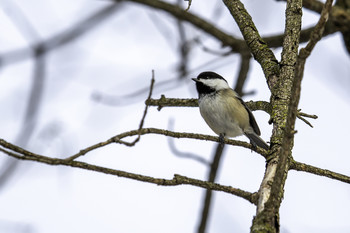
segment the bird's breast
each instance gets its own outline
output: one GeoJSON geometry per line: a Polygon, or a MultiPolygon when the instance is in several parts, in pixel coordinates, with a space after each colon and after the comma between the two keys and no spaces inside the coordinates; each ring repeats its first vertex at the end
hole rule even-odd
{"type": "Polygon", "coordinates": [[[245,126],[249,124],[249,119],[248,114],[243,105],[235,98],[231,97],[227,98],[223,98],[222,94],[216,93],[217,94],[204,96],[199,100],[199,106],[201,115],[212,130],[218,135],[223,134],[228,137],[235,137],[243,134],[243,130],[245,126]]]}

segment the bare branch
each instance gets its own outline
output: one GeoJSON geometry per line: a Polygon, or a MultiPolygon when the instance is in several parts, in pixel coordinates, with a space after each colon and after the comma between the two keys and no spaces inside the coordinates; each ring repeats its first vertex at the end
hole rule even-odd
{"type": "MultiPolygon", "coordinates": [[[[101,142],[86,148],[82,150],[78,153],[70,157],[66,158],[66,160],[72,160],[71,158],[79,157],[84,155],[89,152],[98,148],[114,143],[122,144],[128,146],[133,146],[130,142],[123,141],[122,139],[126,137],[136,136],[137,135],[154,134],[163,135],[175,138],[187,138],[203,140],[217,142],[219,142],[219,137],[215,136],[199,134],[192,133],[176,132],[171,131],[162,129],[152,128],[144,128],[140,130],[134,130],[122,133],[109,139],[104,142],[101,142]]],[[[251,144],[246,142],[235,140],[225,138],[225,143],[231,145],[240,146],[245,148],[250,149],[260,154],[265,157],[267,156],[267,151],[259,147],[253,148],[251,144]]],[[[1,146],[1,139],[0,144],[1,146]]]]}
{"type": "Polygon", "coordinates": [[[240,29],[246,43],[254,57],[254,59],[258,61],[262,68],[264,72],[266,79],[279,75],[279,65],[277,60],[273,53],[269,48],[266,43],[260,35],[250,15],[246,10],[243,4],[238,0],[233,1],[231,0],[223,0],[240,29]]]}
{"type": "Polygon", "coordinates": [[[313,126],[309,121],[304,118],[304,117],[313,118],[311,119],[316,119],[319,117],[315,115],[311,115],[301,112],[300,113],[301,109],[298,109],[297,115],[297,119],[298,118],[308,125],[312,128],[313,128],[313,126]]]}
{"type": "MultiPolygon", "coordinates": [[[[61,165],[79,168],[83,169],[116,176],[159,185],[162,186],[176,186],[185,184],[200,187],[207,189],[229,193],[235,195],[255,204],[257,200],[256,193],[252,193],[236,188],[229,186],[222,185],[215,183],[203,181],[175,174],[173,179],[154,178],[154,177],[137,174],[108,168],[94,165],[87,163],[72,160],[68,160],[56,158],[52,158],[33,153],[13,145],[6,142],[7,148],[11,151],[1,148],[0,150],[6,154],[17,159],[34,161],[51,165],[61,165]],[[14,150],[10,149],[11,148],[16,149],[14,150]]],[[[5,143],[4,140],[0,140],[2,146],[5,143]]]]}
{"type": "Polygon", "coordinates": [[[303,121],[310,126],[313,127],[310,122],[303,118],[303,116],[312,118],[316,119],[318,117],[305,114],[301,115],[299,110],[297,108],[299,102],[301,89],[301,84],[303,77],[306,60],[309,56],[317,43],[322,37],[326,23],[329,17],[329,14],[332,8],[332,4],[333,0],[327,0],[323,7],[320,17],[314,29],[311,34],[310,39],[305,48],[301,48],[299,53],[295,68],[295,77],[293,83],[293,87],[291,99],[293,100],[292,103],[291,113],[289,119],[297,117],[303,121]]]}
{"type": "MultiPolygon", "coordinates": [[[[302,9],[302,0],[287,0],[285,36],[283,47],[281,65],[281,75],[276,83],[278,88],[273,90],[272,103],[274,110],[272,114],[274,118],[274,129],[271,141],[273,145],[272,149],[274,157],[268,161],[267,167],[261,187],[259,191],[259,202],[257,208],[257,215],[253,221],[252,232],[261,232],[261,229],[271,229],[267,232],[279,232],[279,210],[284,192],[284,186],[292,157],[291,152],[293,146],[295,129],[294,130],[301,89],[301,83],[306,59],[317,42],[322,36],[324,26],[327,19],[330,8],[325,7],[322,11],[320,19],[311,35],[310,41],[304,50],[302,49],[298,57],[298,50],[301,27],[302,9]],[[269,188],[265,188],[264,183],[269,188]],[[280,109],[279,106],[285,106],[280,109]]],[[[331,5],[332,0],[327,0],[326,5],[331,5]]]]}
{"type": "Polygon", "coordinates": [[[342,182],[349,183],[350,183],[350,177],[342,174],[338,173],[325,169],[323,169],[313,166],[299,162],[295,161],[291,161],[290,168],[292,170],[301,171],[317,175],[326,177],[337,180],[342,182]]]}
{"type": "MultiPolygon", "coordinates": [[[[24,117],[21,128],[17,135],[15,142],[16,144],[21,146],[25,148],[32,135],[37,124],[37,120],[39,111],[41,107],[43,93],[44,91],[46,75],[46,57],[39,54],[35,54],[34,59],[34,68],[32,76],[32,82],[29,95],[28,102],[26,108],[24,117]]],[[[28,38],[34,40],[39,38],[39,34],[32,25],[15,2],[7,2],[8,6],[13,9],[9,14],[21,33],[23,34],[24,38],[28,38]]],[[[17,170],[18,160],[13,160],[12,158],[8,158],[4,163],[1,170],[0,175],[0,188],[2,188],[17,170]]]]}
{"type": "Polygon", "coordinates": [[[298,118],[304,122],[304,123],[308,125],[312,128],[313,128],[313,126],[310,122],[300,115],[298,113],[297,118],[298,118]]]}
{"type": "Polygon", "coordinates": [[[272,94],[271,99],[271,103],[273,107],[273,111],[271,115],[272,122],[274,123],[271,141],[272,146],[271,151],[271,158],[268,159],[265,172],[264,177],[259,190],[259,201],[257,207],[257,215],[254,217],[251,229],[251,233],[264,232],[280,232],[279,210],[284,192],[284,188],[289,166],[289,160],[294,138],[291,132],[294,128],[295,120],[292,115],[294,106],[296,109],[298,102],[293,97],[293,81],[295,78],[295,64],[297,60],[298,51],[301,27],[302,13],[302,0],[288,0],[285,13],[285,34],[280,63],[281,67],[279,76],[269,78],[269,84],[272,94]],[[296,106],[292,105],[296,102],[296,106]]]}
{"type": "MultiPolygon", "coordinates": [[[[187,37],[185,29],[184,21],[183,21],[179,19],[177,21],[177,25],[179,36],[178,46],[179,60],[180,60],[177,69],[179,73],[179,77],[177,78],[181,79],[185,78],[188,72],[189,56],[189,55],[191,48],[189,41],[188,42],[187,37]]],[[[188,6],[188,8],[184,11],[188,11],[190,7],[191,1],[189,1],[188,6]]],[[[180,5],[183,0],[178,0],[177,3],[180,7],[180,5]]]]}
{"type": "Polygon", "coordinates": [[[240,58],[241,60],[239,72],[234,90],[238,93],[238,95],[242,97],[244,95],[243,88],[245,82],[248,76],[249,69],[250,65],[250,61],[251,57],[250,53],[246,53],[248,54],[241,54],[240,58]]]}
{"type": "Polygon", "coordinates": [[[192,3],[192,0],[186,0],[184,1],[188,1],[188,7],[184,10],[187,11],[189,10],[192,3]]]}
{"type": "Polygon", "coordinates": [[[149,6],[158,9],[165,11],[177,18],[188,22],[207,33],[222,42],[224,46],[230,46],[233,51],[239,52],[246,51],[247,47],[244,41],[236,38],[220,30],[216,27],[205,20],[175,5],[165,2],[157,0],[128,0],[126,1],[134,2],[149,6]]]}
{"type": "Polygon", "coordinates": [[[147,104],[150,106],[158,106],[158,110],[160,110],[164,107],[198,107],[198,99],[185,99],[171,98],[167,98],[163,95],[162,94],[160,99],[153,99],[147,100],[146,104],[147,104]]]}
{"type": "Polygon", "coordinates": [[[331,11],[332,7],[333,0],[327,0],[323,7],[319,20],[311,34],[310,39],[310,40],[306,46],[306,47],[301,49],[299,55],[299,59],[301,59],[305,60],[311,53],[316,44],[322,37],[324,30],[325,25],[328,20],[330,11],[331,11]]]}
{"type": "MultiPolygon", "coordinates": [[[[152,77],[150,86],[149,90],[149,94],[146,101],[151,99],[152,94],[154,86],[155,80],[154,70],[152,70],[152,77]]],[[[143,115],[140,122],[139,127],[139,129],[140,131],[143,127],[145,118],[147,114],[148,108],[149,105],[146,104],[143,115]]],[[[134,145],[140,138],[140,134],[137,139],[134,141],[134,145]]]]}
{"type": "MultiPolygon", "coordinates": [[[[212,196],[212,190],[207,189],[205,194],[205,198],[203,204],[202,210],[201,219],[200,223],[198,227],[198,233],[204,233],[208,231],[206,229],[210,211],[212,196]]],[[[211,164],[210,169],[207,180],[210,182],[215,182],[218,170],[223,153],[225,144],[219,143],[218,142],[211,164]]]]}
{"type": "Polygon", "coordinates": [[[321,13],[323,7],[323,3],[319,1],[315,0],[304,0],[303,3],[303,7],[304,7],[310,10],[314,11],[318,13],[321,13]]]}
{"type": "MultiPolygon", "coordinates": [[[[325,31],[323,35],[324,36],[335,32],[340,31],[343,33],[350,31],[350,12],[346,10],[345,6],[341,6],[341,1],[336,1],[335,5],[332,8],[329,12],[329,16],[330,20],[329,21],[325,26],[325,31]]],[[[315,12],[321,14],[324,4],[323,2],[315,0],[304,0],[303,3],[303,7],[310,10],[315,12]]],[[[309,30],[307,31],[311,32],[313,29],[309,30]]],[[[305,41],[302,38],[301,41],[305,41]]],[[[279,0],[282,1],[287,1],[285,0],[279,0]]]]}
{"type": "MultiPolygon", "coordinates": [[[[150,99],[145,102],[150,106],[158,106],[158,110],[161,110],[161,108],[166,107],[198,107],[198,99],[185,99],[171,98],[167,98],[163,95],[162,94],[160,99],[150,99]]],[[[271,113],[271,106],[269,102],[263,101],[247,101],[249,102],[245,102],[250,110],[254,111],[256,110],[260,110],[264,111],[269,114],[271,113]]]]}
{"type": "Polygon", "coordinates": [[[318,117],[319,116],[315,115],[308,114],[301,112],[300,108],[298,111],[298,115],[302,117],[312,118],[313,119],[317,119],[318,117]]]}

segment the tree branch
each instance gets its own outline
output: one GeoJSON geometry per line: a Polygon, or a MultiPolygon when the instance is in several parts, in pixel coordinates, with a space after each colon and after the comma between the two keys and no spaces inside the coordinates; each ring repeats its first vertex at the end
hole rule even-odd
{"type": "MultiPolygon", "coordinates": [[[[163,95],[161,95],[161,98],[157,99],[150,99],[146,100],[145,104],[151,106],[158,106],[158,110],[160,110],[164,107],[198,107],[198,99],[185,99],[171,98],[167,98],[163,95]]],[[[271,106],[269,102],[263,101],[247,101],[249,102],[245,102],[250,110],[254,111],[256,110],[260,110],[264,111],[269,114],[271,113],[271,106]]]]}
{"type": "MultiPolygon", "coordinates": [[[[336,3],[329,12],[330,16],[329,15],[330,20],[329,21],[325,26],[325,35],[336,32],[337,31],[341,31],[343,32],[350,31],[350,12],[348,11],[343,7],[337,4],[341,1],[337,1],[336,3]]],[[[303,7],[310,10],[315,12],[321,14],[322,10],[325,4],[321,2],[316,0],[303,0],[303,7]]],[[[285,0],[276,0],[279,1],[287,1],[285,0]]]]}
{"type": "MultiPolygon", "coordinates": [[[[187,138],[203,140],[217,142],[219,142],[219,137],[215,136],[200,134],[193,133],[175,132],[167,130],[154,128],[144,128],[140,130],[134,130],[122,133],[111,138],[103,142],[98,143],[81,150],[80,152],[71,156],[65,159],[69,161],[85,155],[95,149],[103,147],[110,144],[115,143],[122,144],[128,146],[132,146],[135,144],[122,140],[124,138],[138,135],[153,134],[163,135],[175,138],[187,138]]],[[[240,146],[254,151],[265,157],[267,156],[267,152],[259,147],[253,148],[250,143],[245,142],[236,140],[228,139],[225,138],[225,143],[231,145],[240,146]]],[[[0,138],[0,145],[2,145],[2,141],[0,138]]]]}
{"type": "MultiPolygon", "coordinates": [[[[212,198],[212,190],[207,189],[205,193],[205,198],[203,204],[202,210],[201,219],[200,223],[198,227],[198,233],[204,233],[208,231],[206,229],[209,216],[212,198]]],[[[209,174],[207,180],[210,182],[215,182],[217,175],[217,173],[223,153],[225,144],[219,143],[218,142],[216,149],[213,159],[211,163],[209,174]]]]}
{"type": "Polygon", "coordinates": [[[6,142],[4,140],[0,140],[2,146],[8,149],[0,148],[0,152],[1,151],[8,155],[17,159],[24,160],[34,161],[51,165],[60,165],[74,167],[97,172],[135,180],[150,183],[156,184],[162,186],[174,186],[186,184],[212,190],[226,192],[235,195],[244,199],[251,203],[256,204],[257,198],[256,193],[252,193],[236,188],[229,186],[221,185],[216,183],[208,182],[179,175],[175,174],[173,179],[154,178],[154,177],[137,174],[108,168],[94,165],[88,163],[77,161],[56,158],[52,158],[33,153],[28,151],[6,142]]]}
{"type": "Polygon", "coordinates": [[[301,29],[302,7],[302,0],[288,0],[286,8],[285,33],[281,58],[281,71],[280,76],[274,78],[273,80],[269,79],[269,85],[272,93],[271,98],[271,103],[273,107],[271,118],[274,124],[271,140],[272,147],[271,148],[272,153],[270,158],[268,159],[265,174],[259,190],[259,201],[257,207],[257,215],[254,217],[251,232],[257,233],[264,232],[278,233],[280,230],[279,211],[284,191],[284,187],[289,167],[289,160],[291,153],[294,138],[292,133],[294,128],[295,118],[291,120],[290,116],[293,111],[293,85],[293,81],[295,78],[295,64],[297,60],[300,34],[301,29]]]}
{"type": "Polygon", "coordinates": [[[267,44],[259,34],[251,17],[244,7],[244,5],[238,0],[223,0],[223,1],[238,25],[246,43],[254,57],[260,64],[264,72],[266,79],[269,79],[270,77],[279,76],[279,65],[277,60],[272,51],[268,48],[267,44]]]}
{"type": "MultiPolygon", "coordinates": [[[[233,51],[241,53],[243,51],[247,51],[247,47],[244,41],[236,38],[220,30],[215,26],[211,24],[205,20],[175,5],[165,2],[157,0],[126,0],[128,1],[137,3],[149,6],[153,8],[162,10],[172,15],[177,18],[188,22],[212,36],[222,42],[223,46],[227,46],[231,47],[233,51]]],[[[113,0],[116,1],[118,0],[113,0]]]]}
{"type": "Polygon", "coordinates": [[[312,115],[301,112],[300,108],[297,113],[297,118],[298,118],[308,125],[312,128],[313,128],[313,125],[307,120],[304,118],[306,117],[314,119],[316,119],[319,117],[316,115],[312,115]]]}
{"type": "Polygon", "coordinates": [[[248,54],[241,54],[240,59],[240,66],[239,73],[237,79],[236,84],[234,88],[235,92],[237,92],[238,95],[242,97],[245,93],[243,91],[243,87],[248,76],[248,74],[250,66],[250,61],[251,57],[250,53],[246,53],[248,54]]]}
{"type": "Polygon", "coordinates": [[[322,37],[323,29],[328,17],[328,14],[331,8],[332,0],[327,0],[325,6],[322,11],[320,19],[311,35],[310,40],[305,49],[301,49],[299,56],[298,54],[299,38],[301,26],[302,4],[301,0],[287,0],[286,19],[285,38],[283,47],[281,65],[281,76],[278,85],[278,89],[274,89],[272,101],[271,100],[274,111],[272,115],[275,124],[273,134],[271,141],[274,144],[271,151],[275,151],[275,156],[268,162],[266,171],[270,170],[271,174],[266,172],[264,179],[272,181],[270,190],[263,187],[259,193],[259,203],[257,207],[257,215],[253,221],[252,232],[262,232],[259,230],[264,229],[268,232],[279,232],[279,209],[284,192],[284,187],[291,160],[291,151],[293,147],[295,122],[298,114],[298,106],[300,98],[301,86],[305,61],[311,52],[318,40],[322,37]]]}
{"type": "MultiPolygon", "coordinates": [[[[124,0],[127,1],[134,2],[152,7],[167,12],[175,17],[188,22],[191,24],[222,42],[223,46],[229,46],[233,52],[245,53],[249,50],[244,40],[238,39],[218,29],[213,25],[203,19],[180,8],[171,4],[156,0],[124,0]]],[[[119,6],[115,5],[116,6],[109,6],[94,14],[85,20],[84,20],[65,32],[59,33],[45,41],[39,42],[33,46],[34,49],[43,53],[49,52],[66,44],[83,35],[87,30],[97,25],[105,19],[112,15],[119,6]]],[[[19,62],[31,57],[32,53],[26,48],[21,48],[4,54],[0,54],[0,63],[5,64],[19,62]]],[[[333,33],[345,27],[349,21],[348,14],[340,9],[335,11],[334,14],[338,20],[343,19],[345,14],[346,19],[339,29],[334,29],[334,27],[327,27],[324,35],[333,33]]],[[[266,36],[261,40],[266,42],[269,47],[274,48],[281,47],[283,40],[284,34],[280,34],[273,36],[266,36]]],[[[302,31],[300,39],[303,42],[308,41],[311,32],[314,28],[310,28],[302,31]]],[[[113,0],[116,2],[121,2],[118,0],[113,0]]]]}
{"type": "Polygon", "coordinates": [[[288,169],[299,171],[301,171],[317,175],[326,177],[350,184],[350,177],[342,174],[338,173],[325,169],[323,169],[310,165],[299,162],[293,160],[290,164],[290,168],[288,169]]]}

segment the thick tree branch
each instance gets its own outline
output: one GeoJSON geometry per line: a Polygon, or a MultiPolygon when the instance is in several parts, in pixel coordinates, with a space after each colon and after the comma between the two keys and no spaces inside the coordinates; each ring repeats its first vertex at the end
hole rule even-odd
{"type": "MultiPolygon", "coordinates": [[[[294,139],[294,129],[296,118],[298,114],[298,107],[301,89],[301,83],[303,75],[305,61],[318,41],[322,38],[324,27],[327,21],[329,12],[331,10],[332,0],[327,0],[321,14],[320,18],[311,35],[310,40],[304,50],[302,48],[298,57],[297,51],[299,40],[299,36],[301,25],[301,0],[287,1],[286,20],[286,35],[283,48],[281,66],[282,64],[281,75],[281,82],[283,79],[283,85],[279,85],[279,90],[274,93],[278,98],[272,98],[272,106],[276,106],[282,99],[284,107],[273,113],[272,116],[282,114],[286,116],[279,119],[274,118],[275,124],[279,128],[281,138],[276,140],[271,140],[277,144],[271,149],[276,151],[277,156],[270,160],[267,165],[267,170],[272,170],[271,174],[265,173],[265,180],[272,179],[271,190],[264,196],[264,187],[261,189],[263,192],[259,191],[259,203],[257,208],[258,216],[253,220],[252,232],[259,232],[262,228],[267,232],[279,232],[279,218],[278,211],[283,195],[283,190],[290,164],[291,155],[294,139]],[[261,198],[267,199],[265,203],[261,198]],[[278,146],[279,141],[283,142],[278,146]]],[[[278,134],[278,128],[275,128],[272,139],[278,134]]]]}
{"type": "Polygon", "coordinates": [[[265,180],[272,180],[270,190],[262,186],[259,192],[259,202],[257,208],[257,215],[253,221],[252,232],[261,232],[261,228],[266,232],[279,232],[279,209],[283,195],[285,182],[289,168],[294,139],[294,130],[296,118],[298,114],[298,107],[301,89],[301,83],[303,75],[305,60],[310,54],[312,49],[320,38],[322,37],[324,26],[331,8],[332,0],[327,0],[318,22],[305,49],[301,50],[298,57],[299,38],[301,26],[302,4],[301,0],[287,0],[285,39],[283,47],[281,66],[281,76],[276,86],[273,90],[271,102],[274,110],[272,116],[274,123],[274,129],[271,141],[273,144],[272,150],[277,155],[268,162],[263,184],[265,180]],[[269,175],[268,171],[271,171],[269,175]]]}
{"type": "Polygon", "coordinates": [[[290,105],[293,86],[293,81],[295,73],[295,64],[297,60],[300,34],[301,28],[302,4],[302,0],[288,0],[286,9],[285,36],[283,44],[283,49],[281,57],[281,75],[273,79],[269,79],[269,85],[272,92],[271,98],[271,102],[273,109],[271,116],[274,126],[271,141],[272,145],[271,149],[272,153],[271,157],[267,162],[266,170],[259,192],[259,200],[257,208],[257,215],[254,217],[251,232],[257,233],[264,232],[278,233],[280,229],[279,216],[279,210],[283,195],[285,182],[289,168],[289,159],[293,144],[293,136],[294,122],[288,122],[290,112],[290,105]]]}
{"type": "Polygon", "coordinates": [[[254,57],[260,64],[267,80],[271,77],[279,76],[279,67],[278,62],[273,53],[269,48],[267,44],[259,34],[251,17],[244,7],[244,5],[238,0],[223,0],[223,1],[238,25],[246,43],[254,57]]]}

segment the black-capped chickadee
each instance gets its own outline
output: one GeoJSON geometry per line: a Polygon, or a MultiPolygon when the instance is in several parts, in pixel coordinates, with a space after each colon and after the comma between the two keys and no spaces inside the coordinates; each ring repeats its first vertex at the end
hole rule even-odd
{"type": "Polygon", "coordinates": [[[213,72],[202,72],[196,78],[191,79],[196,82],[196,86],[199,96],[199,107],[201,115],[210,128],[217,134],[220,136],[222,142],[224,137],[235,137],[243,134],[249,138],[251,143],[254,147],[258,146],[268,151],[269,147],[263,139],[259,137],[260,133],[260,130],[253,115],[244,102],[235,91],[230,88],[226,80],[221,76],[213,72]]]}

